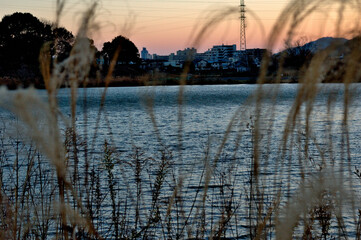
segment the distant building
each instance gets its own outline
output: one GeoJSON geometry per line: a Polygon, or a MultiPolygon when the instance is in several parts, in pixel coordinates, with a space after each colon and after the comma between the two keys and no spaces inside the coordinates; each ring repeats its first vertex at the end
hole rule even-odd
{"type": "Polygon", "coordinates": [[[152,57],[149,53],[147,49],[144,47],[143,48],[141,52],[141,59],[145,59],[144,60],[148,59],[152,59],[152,57]]]}
{"type": "Polygon", "coordinates": [[[262,59],[264,54],[267,53],[267,49],[264,49],[256,48],[254,49],[247,49],[246,52],[247,56],[248,56],[255,60],[257,59],[260,63],[262,59]]]}
{"type": "Polygon", "coordinates": [[[210,70],[211,65],[208,63],[209,62],[203,59],[196,61],[195,64],[195,70],[199,71],[202,70],[210,70]]]}
{"type": "Polygon", "coordinates": [[[194,60],[196,56],[197,52],[197,49],[193,48],[187,48],[183,50],[178,50],[177,53],[176,58],[177,58],[176,60],[186,61],[189,60],[194,60]]]}
{"type": "Polygon", "coordinates": [[[206,60],[206,56],[205,53],[197,53],[195,57],[196,60],[206,60]]]}
{"type": "Polygon", "coordinates": [[[182,68],[185,61],[190,60],[194,63],[195,70],[200,71],[215,69],[223,70],[232,69],[241,72],[249,71],[251,66],[255,66],[260,67],[263,55],[268,51],[265,49],[248,49],[244,51],[237,51],[236,44],[230,45],[216,45],[204,53],[197,53],[197,49],[193,48],[186,48],[183,50],[179,50],[175,53],[172,53],[168,55],[161,55],[153,54],[151,57],[145,47],[141,53],[141,59],[153,59],[154,63],[160,64],[165,67],[169,67],[182,68]]]}
{"type": "Polygon", "coordinates": [[[269,53],[269,54],[271,53],[266,50],[268,49],[253,48],[255,49],[249,49],[240,51],[236,51],[233,58],[229,60],[235,66],[234,68],[238,70],[236,71],[242,72],[246,71],[246,68],[248,68],[252,65],[255,66],[260,67],[264,54],[269,53]]]}
{"type": "Polygon", "coordinates": [[[250,69],[246,61],[238,60],[240,61],[235,62],[234,65],[234,70],[235,68],[237,72],[246,72],[250,70],[250,69]]]}
{"type": "Polygon", "coordinates": [[[168,60],[171,61],[173,61],[178,60],[177,56],[173,53],[172,52],[169,56],[168,60]]]}
{"type": "Polygon", "coordinates": [[[169,55],[161,55],[153,54],[153,60],[156,60],[169,61],[169,55]]]}
{"type": "Polygon", "coordinates": [[[179,60],[170,60],[172,61],[168,61],[163,63],[165,67],[169,66],[177,68],[182,68],[183,66],[183,62],[179,60]]]}
{"type": "Polygon", "coordinates": [[[221,44],[223,45],[218,45],[214,46],[210,49],[204,53],[204,59],[210,62],[229,62],[231,57],[232,58],[233,58],[235,53],[236,53],[236,44],[230,45],[225,45],[221,44]]]}

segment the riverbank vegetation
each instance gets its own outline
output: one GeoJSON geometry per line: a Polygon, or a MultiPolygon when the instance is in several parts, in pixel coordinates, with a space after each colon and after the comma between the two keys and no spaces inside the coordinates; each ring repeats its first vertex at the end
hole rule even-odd
{"type": "MultiPolygon", "coordinates": [[[[176,120],[173,124],[177,134],[177,147],[172,149],[162,138],[158,127],[161,120],[155,118],[153,95],[146,96],[145,105],[158,146],[155,151],[149,152],[134,143],[131,151],[125,153],[118,150],[110,127],[105,139],[96,135],[100,124],[106,125],[105,102],[107,89],[111,84],[120,48],[116,49],[102,81],[105,87],[99,106],[94,135],[90,135],[87,126],[87,102],[83,102],[84,127],[77,126],[77,104],[80,86],[87,86],[91,75],[101,74],[93,68],[95,50],[87,37],[97,7],[95,2],[86,12],[68,57],[61,61],[52,61],[53,52],[62,42],[57,38],[51,43],[47,42],[41,46],[39,61],[41,75],[47,94],[46,102],[33,88],[11,91],[1,87],[0,102],[2,108],[11,113],[9,119],[4,119],[0,135],[0,239],[7,239],[260,239],[361,239],[360,189],[356,187],[361,177],[359,168],[352,165],[355,150],[350,130],[350,108],[353,98],[353,83],[359,81],[361,48],[357,37],[341,60],[333,58],[338,45],[332,45],[312,56],[297,72],[299,87],[292,106],[281,127],[275,127],[275,108],[279,89],[277,84],[282,82],[287,55],[279,54],[276,68],[270,72],[271,56],[265,55],[259,70],[257,92],[235,111],[220,141],[215,145],[211,138],[201,151],[201,158],[188,159],[189,164],[183,164],[188,151],[184,147],[184,85],[188,80],[191,63],[186,64],[179,78],[179,90],[176,120]],[[326,112],[314,112],[319,86],[328,76],[344,84],[342,98],[335,97],[339,92],[327,92],[326,112]],[[70,116],[65,116],[59,111],[57,95],[60,86],[70,87],[70,116]],[[282,136],[277,149],[271,149],[276,130],[282,136]],[[273,91],[265,92],[263,85],[270,79],[275,83],[273,91]],[[336,100],[342,102],[343,114],[335,113],[336,100]],[[316,114],[320,121],[312,121],[316,114]],[[231,132],[236,132],[234,138],[230,137],[231,132]],[[274,102],[266,107],[266,101],[274,102]]],[[[332,6],[340,8],[335,35],[344,35],[341,29],[344,9],[360,10],[361,6],[358,0],[342,1],[304,1],[294,0],[287,5],[269,37],[269,49],[277,43],[281,31],[287,31],[287,41],[292,41],[298,28],[314,11],[332,6]]],[[[219,11],[194,34],[194,45],[198,44],[215,25],[231,14],[238,14],[237,7],[219,11]]],[[[64,1],[58,1],[57,19],[61,17],[64,1]]],[[[161,79],[157,72],[148,79],[161,79]]],[[[357,34],[359,30],[356,24],[353,34],[357,34]]],[[[55,20],[54,29],[58,27],[55,20]]]]}

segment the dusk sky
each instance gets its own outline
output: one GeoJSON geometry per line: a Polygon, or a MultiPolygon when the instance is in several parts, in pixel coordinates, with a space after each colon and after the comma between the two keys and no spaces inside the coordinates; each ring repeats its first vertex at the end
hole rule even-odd
{"type": "MultiPolygon", "coordinates": [[[[95,40],[96,45],[100,50],[104,41],[110,41],[117,35],[125,36],[135,43],[140,51],[145,46],[150,53],[167,54],[192,46],[192,37],[196,28],[203,26],[212,14],[228,7],[239,8],[240,0],[194,0],[134,0],[130,1],[110,0],[98,1],[97,11],[95,21],[100,28],[94,30],[90,37],[95,40]]],[[[285,0],[245,0],[246,5],[249,12],[247,16],[247,48],[261,48],[266,47],[269,33],[278,18],[281,11],[289,2],[285,0]],[[262,23],[264,32],[254,17],[250,12],[257,16],[262,23]]],[[[335,36],[335,27],[337,4],[326,9],[321,9],[312,15],[308,19],[297,31],[298,37],[307,39],[309,41],[325,36],[335,36]]],[[[40,19],[55,21],[56,0],[0,0],[0,18],[15,12],[29,12],[40,19]]],[[[217,27],[212,27],[212,32],[197,46],[198,52],[203,52],[214,45],[227,44],[236,44],[239,50],[240,29],[239,12],[226,17],[225,21],[217,27]]],[[[76,34],[82,14],[92,1],[82,0],[67,0],[65,10],[60,22],[66,28],[76,34]]],[[[352,9],[346,9],[345,26],[344,32],[347,32],[346,26],[354,25],[355,19],[352,9]]],[[[285,37],[281,35],[273,50],[276,51],[282,48],[285,37]]]]}

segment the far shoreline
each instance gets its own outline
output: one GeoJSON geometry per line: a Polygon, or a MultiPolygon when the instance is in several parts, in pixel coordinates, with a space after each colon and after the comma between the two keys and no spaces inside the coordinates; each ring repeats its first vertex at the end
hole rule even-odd
{"type": "MultiPolygon", "coordinates": [[[[169,76],[157,78],[153,78],[149,76],[131,77],[113,77],[107,87],[130,87],[153,86],[172,86],[183,85],[180,80],[181,76],[179,74],[174,76],[169,76]]],[[[232,85],[253,84],[257,84],[258,76],[221,76],[217,75],[211,76],[205,76],[193,75],[187,78],[184,85],[232,85]]],[[[31,86],[37,89],[45,89],[45,85],[43,81],[39,79],[23,79],[17,78],[5,77],[0,79],[0,86],[6,86],[10,90],[14,90],[22,88],[27,88],[31,86]]],[[[81,81],[78,86],[80,88],[87,88],[106,87],[105,79],[98,80],[92,79],[85,83],[81,81]]],[[[299,83],[296,79],[292,77],[284,78],[278,83],[290,84],[299,83]]],[[[274,79],[276,78],[267,77],[265,84],[275,84],[274,79]]],[[[66,83],[59,88],[68,88],[70,84],[66,83]]]]}

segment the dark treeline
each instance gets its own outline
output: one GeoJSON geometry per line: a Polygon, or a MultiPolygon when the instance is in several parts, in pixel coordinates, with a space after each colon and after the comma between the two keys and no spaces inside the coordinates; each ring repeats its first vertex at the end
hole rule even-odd
{"type": "Polygon", "coordinates": [[[71,32],[64,28],[56,28],[52,25],[41,21],[29,13],[13,13],[15,14],[5,16],[0,23],[0,75],[3,77],[7,76],[24,79],[35,79],[40,77],[39,62],[39,52],[46,42],[51,44],[51,53],[54,60],[61,61],[65,60],[69,55],[75,40],[75,38],[71,32]]]}
{"type": "MultiPolygon", "coordinates": [[[[33,84],[39,87],[43,86],[42,78],[39,66],[39,55],[41,48],[47,44],[50,44],[50,52],[52,61],[51,64],[63,62],[71,55],[72,48],[76,41],[76,37],[64,27],[55,27],[54,24],[42,21],[36,17],[29,13],[21,13],[17,12],[13,14],[4,16],[0,23],[0,77],[3,84],[9,84],[6,80],[11,81],[11,84],[27,86],[33,84]]],[[[96,49],[92,69],[90,73],[90,78],[95,77],[95,73],[100,72],[103,76],[107,73],[109,65],[114,56],[115,52],[119,52],[117,62],[121,62],[123,67],[117,66],[114,71],[114,74],[118,74],[131,75],[138,71],[134,69],[128,68],[124,68],[125,65],[140,63],[139,52],[136,46],[128,39],[122,36],[117,36],[110,42],[105,42],[102,50],[98,51],[93,44],[93,40],[89,39],[89,43],[96,49]]]]}

